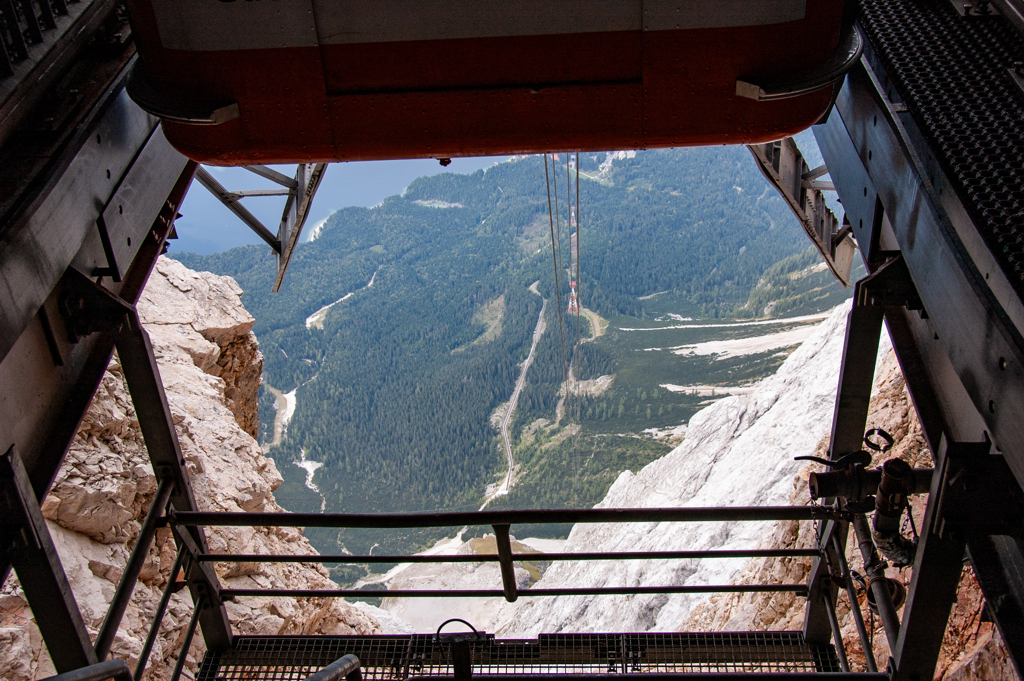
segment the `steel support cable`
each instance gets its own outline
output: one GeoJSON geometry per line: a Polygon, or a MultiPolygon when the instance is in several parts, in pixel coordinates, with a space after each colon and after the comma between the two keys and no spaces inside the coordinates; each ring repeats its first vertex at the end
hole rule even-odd
{"type": "MultiPolygon", "coordinates": [[[[566,382],[565,349],[564,344],[564,331],[562,327],[560,288],[558,271],[559,267],[559,261],[556,248],[555,235],[555,230],[556,214],[553,214],[552,208],[551,191],[551,181],[548,166],[548,155],[544,154],[545,173],[547,194],[549,211],[549,226],[552,245],[556,295],[558,314],[560,336],[562,348],[562,362],[563,383],[566,382]]],[[[555,182],[555,199],[557,203],[557,176],[555,182]]]]}
{"type": "MultiPolygon", "coordinates": [[[[557,247],[556,269],[560,273],[564,272],[563,267],[563,261],[561,254],[560,207],[558,193],[557,164],[553,158],[552,167],[552,183],[554,195],[554,210],[555,232],[557,247]]],[[[564,320],[563,311],[559,301],[559,322],[560,336],[562,340],[562,361],[563,383],[568,390],[568,363],[564,340],[564,320]]],[[[559,280],[556,275],[556,285],[559,280]]]]}
{"type": "MultiPolygon", "coordinates": [[[[582,346],[580,338],[580,320],[579,315],[582,310],[580,268],[581,248],[580,234],[581,214],[579,184],[580,163],[579,158],[579,152],[575,153],[575,178],[576,200],[575,210],[576,224],[576,272],[577,294],[577,327],[576,325],[578,354],[577,359],[577,376],[579,376],[581,361],[582,346]]],[[[581,408],[578,403],[577,423],[580,423],[581,417],[581,408]]]]}
{"type": "MultiPolygon", "coordinates": [[[[579,332],[579,305],[577,296],[576,314],[577,340],[574,352],[569,355],[570,370],[575,358],[576,372],[570,371],[572,394],[567,396],[569,412],[572,416],[568,419],[571,427],[574,420],[577,426],[581,427],[579,421],[579,332]]],[[[567,219],[569,230],[569,269],[570,281],[573,281],[573,213],[572,190],[570,175],[570,155],[567,151],[565,156],[567,219]]],[[[578,502],[577,491],[579,474],[578,451],[578,432],[571,436],[571,443],[574,474],[573,481],[573,500],[575,506],[578,502]]],[[[570,318],[570,341],[572,331],[570,318]]],[[[567,384],[567,391],[571,388],[567,384]]]]}

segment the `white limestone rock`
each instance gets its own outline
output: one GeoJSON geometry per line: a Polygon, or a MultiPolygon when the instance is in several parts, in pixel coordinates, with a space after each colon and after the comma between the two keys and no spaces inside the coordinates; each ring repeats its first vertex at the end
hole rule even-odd
{"type": "MultiPolygon", "coordinates": [[[[151,338],[199,510],[279,512],[273,492],[283,481],[272,460],[263,456],[256,442],[256,401],[263,360],[251,331],[253,320],[240,303],[241,290],[231,278],[193,272],[175,261],[161,257],[139,304],[139,314],[151,338]]],[[[42,509],[88,630],[95,637],[156,489],[156,481],[116,355],[105,375],[42,509]]],[[[236,634],[372,634],[381,631],[371,612],[337,600],[249,598],[226,605],[236,634]]],[[[0,594],[0,660],[15,660],[0,676],[11,681],[28,681],[55,673],[17,581],[10,578],[0,594]]],[[[175,558],[175,546],[168,529],[159,530],[111,652],[134,668],[175,558]]],[[[227,587],[333,588],[326,569],[318,564],[222,563],[215,568],[227,587]]],[[[294,528],[215,528],[206,532],[210,549],[216,553],[316,553],[307,540],[294,528]]],[[[167,679],[173,666],[193,609],[187,589],[173,595],[147,669],[146,679],[167,679]]],[[[201,635],[196,637],[188,657],[186,672],[193,675],[204,651],[201,635]]]]}
{"type": "MultiPolygon", "coordinates": [[[[847,305],[836,309],[772,376],[763,380],[751,394],[728,397],[692,416],[683,444],[635,474],[628,471],[621,474],[598,507],[760,506],[789,504],[793,477],[802,466],[793,456],[814,453],[817,443],[829,432],[842,351],[847,305]]],[[[500,637],[535,636],[540,633],[604,631],[674,631],[705,595],[682,595],[525,598],[504,607],[496,619],[500,637]]],[[[648,523],[574,526],[565,551],[614,551],[754,548],[770,523],[648,523]]],[[[746,563],[741,558],[697,561],[558,562],[548,569],[536,587],[699,585],[732,583],[746,563]]]]}

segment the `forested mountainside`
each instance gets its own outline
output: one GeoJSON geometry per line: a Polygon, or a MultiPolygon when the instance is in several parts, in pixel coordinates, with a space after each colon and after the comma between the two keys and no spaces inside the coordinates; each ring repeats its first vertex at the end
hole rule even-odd
{"type": "MultiPolygon", "coordinates": [[[[209,256],[174,255],[189,267],[233,276],[239,282],[265,357],[265,383],[298,402],[284,437],[270,450],[283,472],[301,458],[323,464],[315,479],[327,510],[353,512],[479,507],[487,484],[497,481],[507,464],[498,433],[488,418],[512,394],[545,298],[547,322],[517,410],[513,437],[525,446],[581,449],[579,437],[548,440],[522,431],[541,417],[553,422],[563,375],[563,341],[570,358],[577,333],[574,319],[564,313],[570,287],[563,271],[555,288],[543,157],[518,158],[470,175],[447,174],[420,179],[374,208],[348,208],[331,215],[318,238],[297,248],[281,293],[270,293],[275,263],[265,247],[248,246],[209,256]]],[[[712,148],[580,156],[580,305],[596,313],[593,323],[583,319],[578,334],[587,338],[605,318],[643,323],[666,312],[710,319],[821,311],[849,295],[817,267],[797,222],[759,174],[746,148],[712,148]]],[[[581,400],[579,415],[586,433],[630,432],[682,423],[704,398],[660,389],[636,389],[625,378],[600,396],[581,400]]],[[[523,485],[524,493],[505,498],[520,505],[592,504],[602,497],[617,473],[667,452],[667,445],[621,437],[586,451],[593,473],[570,476],[572,495],[563,494],[552,481],[523,485]]],[[[582,345],[580,379],[633,371],[626,364],[641,356],[613,326],[605,337],[582,345]]],[[[725,365],[698,359],[693,363],[726,382],[759,377],[782,361],[765,352],[754,366],[746,356],[725,365]]],[[[556,164],[562,267],[567,268],[570,251],[568,193],[576,194],[575,173],[566,173],[564,154],[556,164]]],[[[377,535],[347,533],[329,538],[355,551],[390,542],[377,535]]],[[[261,401],[262,440],[272,439],[273,398],[266,390],[261,401]]],[[[298,479],[292,486],[295,498],[311,496],[298,479]]],[[[292,502],[292,508],[316,511],[317,503],[292,502]]]]}

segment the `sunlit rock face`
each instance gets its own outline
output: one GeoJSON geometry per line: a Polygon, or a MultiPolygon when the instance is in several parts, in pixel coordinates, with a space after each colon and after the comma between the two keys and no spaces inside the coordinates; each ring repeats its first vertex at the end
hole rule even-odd
{"type": "MultiPolygon", "coordinates": [[[[251,330],[253,319],[240,303],[241,290],[231,278],[193,272],[175,261],[161,257],[137,308],[153,344],[199,510],[282,512],[272,495],[282,480],[272,460],[263,456],[253,436],[257,433],[257,395],[263,360],[251,330]]],[[[95,638],[157,486],[121,369],[115,354],[42,509],[89,632],[95,638]]],[[[357,609],[338,599],[246,598],[225,606],[236,634],[372,634],[380,631],[371,608],[357,609]]],[[[11,577],[0,594],[0,660],[5,660],[0,678],[21,681],[45,677],[55,673],[22,592],[11,577]]],[[[167,530],[159,530],[111,653],[135,666],[175,558],[175,545],[167,530]]],[[[332,588],[325,569],[315,564],[224,563],[216,566],[223,583],[229,587],[332,588]]],[[[216,553],[316,553],[300,532],[292,528],[217,528],[206,531],[210,549],[216,553]]],[[[161,680],[170,677],[192,610],[188,589],[173,595],[145,676],[161,680]]],[[[188,655],[186,674],[193,675],[205,649],[198,635],[188,655]]]]}
{"type": "MultiPolygon", "coordinates": [[[[842,352],[847,306],[836,310],[780,368],[776,375],[762,381],[751,394],[725,398],[692,417],[683,444],[635,474],[623,472],[599,507],[798,505],[809,503],[807,474],[822,467],[792,460],[799,455],[826,456],[842,352]]],[[[801,630],[807,601],[788,592],[704,596],[525,598],[503,608],[493,619],[499,636],[515,637],[557,632],[801,630]]],[[[807,557],[728,560],[554,563],[535,587],[619,586],[617,585],[803,583],[812,565],[807,557]]],[[[683,550],[749,548],[813,548],[817,542],[814,525],[806,522],[761,523],[577,525],[570,535],[565,551],[683,550]]],[[[937,664],[936,680],[1018,679],[996,627],[982,620],[984,597],[970,567],[965,565],[937,664]]],[[[915,467],[931,467],[933,461],[895,356],[883,332],[866,427],[885,429],[895,440],[890,452],[874,454],[874,467],[889,458],[901,458],[915,467]]],[[[836,609],[853,671],[865,671],[865,661],[846,594],[841,593],[836,609]]],[[[879,618],[870,619],[863,593],[857,602],[869,625],[873,624],[873,655],[882,669],[891,654],[879,618]]],[[[926,497],[913,497],[912,507],[917,527],[922,526],[926,497]]],[[[852,568],[863,571],[855,541],[847,546],[847,559],[852,568]]],[[[909,586],[913,570],[889,568],[888,575],[909,586]]]]}
{"type": "MultiPolygon", "coordinates": [[[[841,359],[847,307],[837,308],[773,375],[759,383],[753,393],[724,398],[691,417],[683,444],[635,474],[627,471],[619,477],[598,507],[763,506],[790,504],[794,477],[804,465],[792,458],[813,453],[830,428],[841,359]]],[[[498,635],[510,637],[559,632],[676,631],[706,595],[681,595],[548,598],[523,598],[500,613],[498,635]]],[[[567,551],[648,551],[754,548],[773,523],[653,523],[622,525],[576,525],[569,537],[567,551]]],[[[695,561],[646,560],[642,561],[556,563],[545,573],[536,588],[727,584],[735,581],[746,565],[744,558],[695,561]]]]}

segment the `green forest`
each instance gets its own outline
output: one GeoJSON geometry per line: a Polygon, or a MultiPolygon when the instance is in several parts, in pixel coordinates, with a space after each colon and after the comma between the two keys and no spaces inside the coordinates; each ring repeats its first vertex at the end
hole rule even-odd
{"type": "MultiPolygon", "coordinates": [[[[287,509],[313,510],[302,472],[291,464],[302,456],[324,464],[315,477],[330,512],[371,512],[477,508],[508,465],[491,415],[511,394],[530,345],[543,298],[548,299],[546,324],[513,421],[517,454],[534,473],[498,503],[504,506],[593,505],[622,470],[635,469],[669,450],[665,444],[609,435],[684,422],[702,403],[700,398],[648,387],[650,368],[635,369],[633,341],[613,330],[622,320],[647,321],[669,309],[707,319],[789,314],[836,304],[849,294],[818,272],[799,278],[817,261],[796,221],[758,173],[748,151],[740,146],[642,152],[610,163],[606,154],[581,155],[578,182],[580,305],[614,322],[599,342],[575,344],[593,331],[586,319],[566,314],[571,260],[569,195],[576,204],[577,174],[566,169],[565,156],[548,160],[548,175],[557,185],[550,216],[544,157],[518,158],[469,175],[445,174],[420,179],[374,208],[346,208],[331,215],[317,240],[298,246],[280,294],[270,293],[275,264],[266,247],[245,246],[214,255],[174,254],[187,266],[236,278],[265,358],[264,383],[284,393],[297,389],[297,408],[282,443],[270,450],[287,480],[278,495],[287,509]],[[568,360],[573,362],[580,380],[615,374],[622,377],[608,393],[572,401],[571,418],[583,427],[572,439],[532,426],[539,418],[552,422],[568,360]],[[329,304],[320,326],[306,321],[329,304]]],[[[426,532],[393,536],[352,532],[310,534],[321,550],[366,551],[374,544],[407,551],[439,537],[426,532]]],[[[265,389],[260,396],[261,434],[269,441],[275,409],[273,397],[265,389]]],[[[722,372],[722,381],[742,379],[744,361],[720,368],[707,360],[704,373],[722,372]]],[[[782,360],[766,356],[747,366],[749,378],[759,378],[782,360]]]]}

